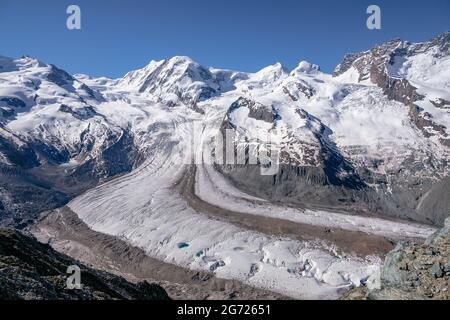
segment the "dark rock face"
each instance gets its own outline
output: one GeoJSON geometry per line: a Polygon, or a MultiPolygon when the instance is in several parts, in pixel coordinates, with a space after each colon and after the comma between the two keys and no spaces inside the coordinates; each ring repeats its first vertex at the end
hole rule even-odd
{"type": "Polygon", "coordinates": [[[112,143],[102,151],[100,155],[95,158],[90,160],[75,168],[73,172],[69,175],[77,178],[84,177],[97,179],[111,177],[120,174],[128,172],[139,165],[144,159],[144,155],[136,148],[132,135],[125,131],[123,131],[119,137],[111,136],[112,143]]]}
{"type": "Polygon", "coordinates": [[[66,72],[64,70],[60,69],[53,65],[50,65],[51,69],[47,76],[47,79],[52,82],[60,86],[65,86],[73,83],[74,82],[74,78],[66,72]]]}
{"type": "Polygon", "coordinates": [[[444,99],[440,98],[439,98],[434,101],[430,100],[431,103],[436,107],[442,109],[450,109],[450,101],[448,101],[444,99]]]}
{"type": "Polygon", "coordinates": [[[31,168],[38,165],[39,163],[37,155],[31,147],[25,143],[20,146],[11,139],[7,137],[0,135],[0,149],[7,158],[11,164],[24,168],[31,168]]]}
{"type": "MultiPolygon", "coordinates": [[[[442,35],[422,44],[413,44],[396,39],[375,47],[365,52],[346,55],[341,63],[334,69],[333,76],[339,76],[354,66],[359,74],[359,81],[369,80],[380,88],[388,99],[402,103],[407,108],[410,120],[422,133],[425,138],[437,136],[440,143],[445,147],[450,147],[450,138],[446,132],[447,128],[435,122],[434,117],[415,104],[424,98],[410,82],[404,78],[391,76],[388,70],[390,66],[394,65],[396,60],[401,60],[433,49],[434,55],[440,57],[448,56],[450,52],[450,31],[442,35]]],[[[381,212],[404,218],[411,218],[417,221],[442,225],[444,220],[450,213],[448,209],[448,199],[450,195],[450,186],[447,179],[440,176],[433,177],[435,173],[443,172],[448,165],[445,160],[441,162],[430,153],[420,164],[412,157],[405,160],[402,164],[402,168],[391,179],[391,192],[383,192],[378,195],[379,200],[377,206],[381,212]],[[426,167],[435,169],[432,173],[422,174],[426,167]]],[[[431,102],[437,107],[445,109],[448,105],[448,101],[439,98],[431,102]]],[[[368,183],[373,183],[382,178],[370,173],[365,179],[368,183]]],[[[377,183],[379,189],[383,190],[384,183],[377,183]]]]}
{"type": "Polygon", "coordinates": [[[0,107],[0,116],[5,117],[12,117],[16,114],[14,109],[7,107],[0,107]]]}
{"type": "Polygon", "coordinates": [[[336,77],[344,73],[352,67],[354,62],[359,58],[365,54],[361,52],[362,53],[352,53],[346,54],[341,62],[334,70],[332,74],[332,75],[336,77]]]}
{"type": "MultiPolygon", "coordinates": [[[[280,153],[278,171],[273,175],[261,175],[260,162],[253,164],[249,162],[249,141],[245,140],[246,145],[245,152],[245,164],[219,164],[215,167],[238,187],[251,194],[277,202],[284,202],[299,205],[331,205],[342,206],[346,204],[352,204],[367,197],[367,185],[361,180],[353,166],[339,152],[328,136],[333,132],[322,123],[320,131],[315,134],[316,145],[305,141],[295,141],[297,150],[302,153],[302,162],[297,161],[287,150],[281,148],[280,153]]],[[[235,127],[229,117],[230,113],[239,108],[249,108],[248,117],[271,123],[275,127],[277,120],[281,119],[276,110],[246,98],[241,97],[231,105],[221,126],[221,134],[226,137],[225,130],[229,129],[234,130],[236,139],[243,143],[242,138],[236,131],[235,127]]],[[[299,109],[298,113],[301,118],[311,121],[320,121],[305,111],[299,109]]]]}
{"type": "MultiPolygon", "coordinates": [[[[50,70],[46,76],[47,80],[52,82],[61,87],[63,87],[73,92],[76,90],[73,87],[75,81],[78,81],[65,71],[56,67],[56,66],[50,64],[50,70]]],[[[85,84],[80,83],[80,87],[81,91],[84,91],[85,96],[99,101],[103,101],[104,99],[100,93],[93,90],[85,84]]],[[[80,97],[82,101],[84,97],[80,97]]]]}
{"type": "Polygon", "coordinates": [[[248,117],[253,118],[257,120],[261,120],[269,123],[273,123],[277,116],[273,109],[261,104],[245,98],[241,97],[231,105],[226,115],[230,115],[231,112],[242,107],[249,109],[248,117]]]}
{"type": "MultiPolygon", "coordinates": [[[[96,184],[101,180],[128,172],[143,162],[144,155],[135,145],[133,136],[125,130],[119,133],[109,132],[97,156],[72,167],[60,165],[68,162],[74,155],[67,149],[57,147],[64,144],[57,140],[35,138],[31,141],[23,141],[20,147],[10,139],[0,136],[0,150],[8,159],[10,164],[0,164],[0,200],[2,204],[0,208],[0,226],[12,226],[20,228],[33,221],[43,211],[49,210],[66,204],[70,199],[96,184]]],[[[80,138],[81,142],[77,151],[77,155],[82,158],[92,152],[96,137],[88,127],[80,138]]]]}
{"type": "Polygon", "coordinates": [[[3,102],[12,107],[17,108],[25,108],[26,104],[21,100],[17,98],[13,97],[0,97],[0,102],[3,102]]]}
{"type": "Polygon", "coordinates": [[[89,106],[81,108],[73,109],[70,107],[66,105],[63,104],[59,107],[59,111],[71,114],[74,117],[79,120],[86,120],[91,118],[98,114],[96,112],[93,108],[94,107],[89,106]]]}
{"type": "Polygon", "coordinates": [[[21,229],[34,220],[38,216],[40,212],[55,208],[65,204],[70,200],[70,196],[45,179],[42,179],[24,170],[17,168],[2,165],[0,168],[0,197],[1,201],[0,212],[0,226],[14,226],[21,229]]]}
{"type": "MultiPolygon", "coordinates": [[[[307,83],[301,80],[299,81],[294,83],[296,91],[302,93],[305,97],[309,99],[313,97],[316,93],[314,89],[310,87],[307,83]]],[[[293,101],[298,101],[298,98],[292,93],[288,87],[284,86],[283,88],[283,92],[289,96],[293,101]]]]}
{"type": "Polygon", "coordinates": [[[11,229],[0,229],[0,299],[5,300],[36,300],[53,300],[64,299],[69,300],[126,299],[153,300],[169,300],[168,296],[164,289],[157,285],[144,282],[133,284],[120,277],[86,267],[77,261],[53,250],[50,246],[39,243],[36,239],[11,229]],[[66,285],[67,268],[72,265],[77,265],[81,270],[81,289],[68,289],[66,285]]]}
{"type": "Polygon", "coordinates": [[[420,198],[420,202],[415,208],[418,213],[422,216],[427,216],[438,225],[440,226],[444,225],[444,220],[450,216],[450,177],[447,177],[442,180],[438,182],[433,184],[429,190],[420,198]]]}
{"type": "Polygon", "coordinates": [[[16,97],[0,96],[0,117],[7,118],[13,118],[16,116],[17,112],[24,112],[27,105],[25,102],[20,99],[16,97]]]}

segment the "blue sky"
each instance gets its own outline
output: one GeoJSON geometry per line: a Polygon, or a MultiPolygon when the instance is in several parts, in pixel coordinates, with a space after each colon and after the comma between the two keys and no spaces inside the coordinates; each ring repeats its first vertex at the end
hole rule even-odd
{"type": "Polygon", "coordinates": [[[15,57],[27,54],[57,65],[72,73],[85,73],[98,76],[120,77],[128,71],[143,66],[152,59],[158,60],[177,55],[187,55],[203,65],[246,71],[256,71],[267,65],[280,62],[290,69],[303,59],[320,65],[323,70],[331,71],[345,53],[365,50],[376,44],[397,37],[412,41],[423,41],[450,29],[450,0],[409,1],[405,0],[376,1],[356,0],[316,0],[312,1],[290,0],[267,1],[263,0],[129,0],[125,1],[107,0],[52,0],[0,0],[0,55],[15,57]],[[382,12],[382,30],[368,30],[366,26],[366,7],[371,4],[380,5],[382,12]],[[80,5],[82,13],[82,30],[71,30],[66,29],[66,9],[69,4],[80,5]]]}

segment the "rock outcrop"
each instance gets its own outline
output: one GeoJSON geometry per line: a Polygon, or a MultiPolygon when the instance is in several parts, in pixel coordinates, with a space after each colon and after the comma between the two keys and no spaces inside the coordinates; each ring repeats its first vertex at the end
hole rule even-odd
{"type": "Polygon", "coordinates": [[[431,299],[446,300],[450,299],[450,217],[446,219],[444,227],[434,234],[423,244],[404,242],[399,243],[394,250],[387,255],[381,274],[381,287],[378,289],[370,290],[366,288],[359,288],[348,292],[342,299],[357,300],[363,299],[374,300],[407,299],[431,299]]]}
{"type": "MultiPolygon", "coordinates": [[[[355,68],[359,75],[358,81],[369,80],[381,88],[388,99],[400,102],[406,105],[409,109],[409,115],[411,120],[422,133],[425,137],[437,136],[440,143],[447,147],[450,145],[450,140],[445,126],[436,122],[432,115],[416,104],[416,102],[426,99],[424,95],[418,92],[418,88],[414,85],[402,74],[397,69],[399,64],[411,57],[422,55],[426,52],[432,52],[434,58],[441,58],[450,55],[450,31],[423,43],[414,44],[398,39],[391,40],[384,44],[377,46],[365,52],[354,54],[347,54],[341,63],[335,69],[332,76],[340,76],[351,68],[355,68]]],[[[447,101],[441,98],[437,98],[436,101],[429,101],[435,106],[439,108],[445,106],[447,101]]]]}
{"type": "Polygon", "coordinates": [[[35,239],[16,230],[8,229],[0,229],[0,300],[57,300],[61,299],[72,300],[134,299],[145,300],[166,300],[170,298],[162,287],[144,281],[136,284],[131,283],[120,277],[104,272],[95,270],[83,265],[77,261],[54,250],[48,245],[42,244],[35,239]],[[73,265],[79,266],[81,273],[81,289],[69,289],[66,284],[67,278],[70,274],[66,273],[68,267],[73,265]]]}

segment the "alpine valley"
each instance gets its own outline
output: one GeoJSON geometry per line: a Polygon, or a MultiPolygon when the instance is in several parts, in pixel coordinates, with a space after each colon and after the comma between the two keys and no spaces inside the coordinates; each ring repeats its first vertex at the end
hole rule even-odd
{"type": "MultiPolygon", "coordinates": [[[[277,63],[252,74],[203,66],[184,56],[155,61],[118,79],[96,78],[81,74],[71,75],[57,67],[27,56],[15,59],[0,56],[0,227],[14,228],[95,269],[100,269],[137,283],[144,280],[159,283],[171,298],[198,299],[338,299],[352,288],[379,289],[393,276],[382,266],[387,255],[392,271],[392,249],[401,241],[423,245],[424,241],[443,226],[450,213],[450,31],[423,43],[413,43],[396,39],[363,52],[346,55],[331,75],[323,72],[319,66],[302,60],[292,71],[277,63]],[[254,144],[263,145],[276,144],[279,151],[278,171],[269,175],[260,174],[263,163],[251,163],[250,158],[254,144]],[[233,151],[243,150],[244,161],[234,164],[215,161],[217,136],[231,132],[233,151]]],[[[439,257],[440,277],[431,277],[449,287],[450,273],[445,271],[450,257],[439,257]]]]}

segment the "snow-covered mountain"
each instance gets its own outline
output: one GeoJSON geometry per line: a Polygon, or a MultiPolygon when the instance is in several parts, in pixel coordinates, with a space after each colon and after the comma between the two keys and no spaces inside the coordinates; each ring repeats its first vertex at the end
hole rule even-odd
{"type": "Polygon", "coordinates": [[[311,290],[313,297],[334,296],[340,287],[358,284],[372,277],[374,261],[342,258],[330,243],[326,246],[308,243],[261,233],[267,226],[249,230],[225,220],[234,214],[250,214],[257,222],[259,217],[339,229],[393,239],[427,236],[433,229],[408,223],[383,220],[386,216],[442,225],[450,205],[449,150],[450,102],[450,32],[426,42],[414,44],[399,40],[391,41],[364,52],[346,55],[332,74],[323,73],[317,65],[302,60],[291,72],[278,63],[254,73],[245,73],[202,66],[186,56],[151,62],[143,68],[130,72],[120,79],[95,78],[85,75],[72,75],[30,57],[15,59],[0,57],[0,215],[2,224],[23,225],[42,211],[61,206],[74,198],[68,205],[91,229],[121,237],[159,259],[193,269],[208,269],[223,277],[236,279],[298,297],[291,284],[311,290]],[[208,160],[219,152],[214,140],[228,129],[233,133],[235,149],[245,150],[244,163],[199,163],[192,160],[195,153],[208,160]],[[273,175],[261,175],[260,164],[248,161],[252,143],[263,145],[270,142],[279,148],[279,170],[273,175]],[[218,210],[227,212],[217,220],[199,213],[217,214],[218,210]],[[307,279],[312,277],[325,285],[325,289],[307,279]],[[349,268],[355,273],[342,275],[349,268]]]}
{"type": "Polygon", "coordinates": [[[216,70],[202,66],[192,60],[191,58],[183,56],[177,56],[166,60],[158,61],[151,61],[148,65],[141,69],[130,72],[117,82],[117,86],[124,90],[137,92],[150,95],[160,101],[174,105],[180,102],[184,103],[188,105],[200,101],[205,100],[234,88],[233,84],[236,79],[246,78],[245,73],[233,72],[229,72],[222,70],[216,70]]]}
{"type": "MultiPolygon", "coordinates": [[[[274,200],[315,206],[352,207],[352,203],[364,204],[358,211],[376,212],[442,224],[448,213],[448,199],[433,187],[437,181],[445,181],[444,193],[448,195],[448,120],[449,110],[444,108],[448,97],[449,68],[444,68],[448,60],[448,33],[427,42],[415,44],[395,40],[362,53],[347,55],[332,75],[322,73],[319,67],[304,61],[290,73],[279,73],[272,83],[259,88],[251,80],[256,75],[250,75],[248,80],[239,85],[242,96],[264,105],[273,113],[273,125],[265,125],[268,131],[279,129],[283,132],[278,142],[290,157],[282,157],[282,169],[274,179],[260,176],[257,170],[250,170],[236,166],[224,168],[223,172],[229,175],[236,184],[255,195],[274,200]],[[434,68],[439,71],[435,79],[429,71],[434,68]],[[426,82],[433,83],[433,91],[426,86],[426,82]],[[247,91],[248,82],[252,83],[252,91],[247,91]],[[316,161],[305,162],[308,156],[316,161]],[[392,76],[396,69],[401,70],[392,76]],[[398,61],[404,61],[401,67],[398,61]]],[[[233,114],[240,111],[241,119],[233,118],[237,130],[257,124],[251,111],[247,114],[239,107],[233,114]]],[[[257,131],[264,127],[264,119],[260,119],[257,131]]]]}
{"type": "Polygon", "coordinates": [[[62,70],[27,56],[18,59],[0,58],[0,155],[2,172],[1,203],[3,220],[10,222],[12,218],[19,222],[49,207],[58,206],[66,202],[72,196],[87,187],[95,184],[99,179],[131,170],[134,164],[139,162],[138,152],[127,129],[110,122],[105,116],[97,112],[95,106],[107,102],[101,94],[62,70]]]}
{"type": "MultiPolygon", "coordinates": [[[[97,114],[92,104],[97,104],[105,101],[100,93],[96,92],[64,71],[52,65],[47,65],[35,59],[28,57],[24,57],[15,60],[3,58],[1,69],[6,70],[2,72],[0,91],[2,115],[1,119],[3,138],[14,144],[31,147],[36,159],[35,165],[47,163],[58,164],[76,160],[81,157],[85,160],[96,156],[95,152],[107,146],[110,138],[113,134],[120,135],[120,130],[107,122],[101,115],[97,114]]],[[[3,153],[2,157],[6,164],[18,164],[14,161],[22,161],[3,153]]]]}
{"type": "Polygon", "coordinates": [[[302,60],[291,72],[278,63],[252,74],[204,67],[187,57],[180,56],[160,61],[152,61],[144,68],[130,72],[120,79],[94,78],[82,75],[72,76],[62,70],[27,56],[17,59],[2,57],[0,61],[0,95],[2,148],[0,154],[3,165],[23,168],[40,167],[45,164],[69,168],[69,174],[82,173],[97,179],[129,171],[140,164],[148,152],[149,141],[153,139],[147,128],[167,124],[171,118],[157,120],[151,116],[159,108],[171,113],[182,108],[201,122],[207,108],[222,109],[223,125],[236,129],[250,141],[261,132],[278,135],[276,143],[281,147],[282,177],[277,177],[275,186],[266,185],[246,167],[229,167],[222,171],[247,190],[273,200],[316,205],[337,205],[354,201],[366,203],[366,210],[411,217],[423,221],[441,222],[447,213],[428,207],[421,211],[434,184],[447,176],[449,107],[450,103],[448,65],[450,60],[449,37],[447,33],[428,42],[413,44],[396,39],[365,52],[346,55],[332,75],[324,74],[317,65],[302,60]],[[126,152],[114,152],[120,149],[125,148],[126,152]]]}

